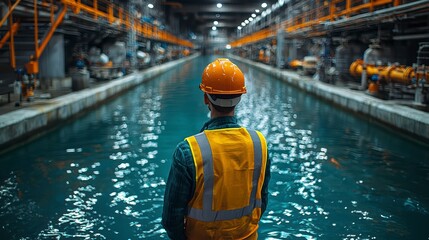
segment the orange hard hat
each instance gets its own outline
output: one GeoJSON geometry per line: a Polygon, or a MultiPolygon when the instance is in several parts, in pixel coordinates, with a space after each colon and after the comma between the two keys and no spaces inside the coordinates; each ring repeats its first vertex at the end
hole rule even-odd
{"type": "Polygon", "coordinates": [[[202,76],[202,81],[199,87],[204,92],[208,94],[242,94],[246,93],[245,80],[244,75],[238,67],[227,58],[218,58],[207,66],[204,70],[202,76]]]}

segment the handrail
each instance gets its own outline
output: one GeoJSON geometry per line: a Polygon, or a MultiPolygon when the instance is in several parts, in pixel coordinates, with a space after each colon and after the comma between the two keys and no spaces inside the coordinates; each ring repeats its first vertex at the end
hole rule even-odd
{"type": "MultiPolygon", "coordinates": [[[[394,6],[398,6],[401,4],[399,0],[371,0],[367,3],[363,3],[363,1],[341,0],[333,0],[327,5],[319,6],[314,10],[298,16],[283,21],[280,25],[286,32],[291,33],[301,29],[316,26],[325,21],[335,21],[336,18],[345,16],[348,17],[355,14],[359,14],[361,10],[367,9],[371,12],[373,12],[375,7],[391,4],[394,6]],[[337,6],[345,6],[341,9],[337,6]]],[[[231,47],[236,47],[260,41],[272,37],[272,35],[266,35],[266,38],[262,37],[266,31],[266,29],[264,29],[240,38],[230,43],[231,47]]],[[[278,26],[274,31],[274,32],[278,30],[278,26]]]]}
{"type": "Polygon", "coordinates": [[[111,24],[118,24],[127,28],[128,29],[133,25],[137,33],[142,35],[147,38],[155,40],[159,40],[188,47],[193,47],[193,44],[189,41],[178,38],[171,34],[147,23],[142,23],[139,21],[135,21],[134,24],[131,24],[132,18],[129,12],[118,6],[102,0],[96,0],[92,1],[92,6],[88,5],[84,3],[80,0],[61,0],[62,3],[70,7],[75,14],[76,14],[82,11],[92,15],[94,19],[103,18],[107,20],[111,24]],[[106,6],[100,6],[100,2],[106,3],[106,6]]]}

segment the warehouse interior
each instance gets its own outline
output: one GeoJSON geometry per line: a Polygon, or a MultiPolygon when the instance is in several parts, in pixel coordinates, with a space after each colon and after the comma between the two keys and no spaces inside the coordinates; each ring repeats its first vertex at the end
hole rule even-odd
{"type": "MultiPolygon", "coordinates": [[[[176,166],[181,177],[174,189],[193,184],[191,180],[203,179],[205,169],[224,152],[235,153],[249,148],[232,148],[229,140],[221,137],[215,140],[229,146],[217,147],[202,171],[191,170],[202,158],[187,141],[205,130],[222,133],[224,128],[257,130],[264,138],[246,152],[254,156],[254,163],[244,166],[256,173],[258,157],[265,154],[269,165],[264,165],[269,187],[265,194],[269,200],[256,228],[259,239],[429,239],[429,193],[427,189],[429,182],[429,0],[0,0],[0,207],[0,236],[4,239],[168,239],[168,232],[162,222],[171,167],[176,166]],[[228,58],[238,77],[245,85],[233,99],[220,99],[234,104],[225,115],[216,115],[202,84],[206,67],[224,60],[228,58]],[[254,152],[258,145],[267,142],[262,152],[254,152]],[[190,157],[186,162],[176,161],[179,155],[190,157]]],[[[208,182],[225,182],[235,184],[246,178],[239,174],[232,179],[212,180],[209,172],[208,182]]],[[[175,195],[192,195],[192,187],[175,195]]],[[[229,190],[234,199],[246,195],[229,190]]],[[[218,188],[217,193],[227,192],[227,188],[218,188]]],[[[243,209],[231,209],[234,215],[243,209]]],[[[203,150],[212,147],[208,141],[203,150]]],[[[177,203],[177,197],[167,203],[177,203]]],[[[216,73],[213,82],[220,79],[216,73]]]]}
{"type": "Polygon", "coordinates": [[[386,0],[345,0],[289,1],[285,0],[261,2],[252,0],[245,3],[237,0],[213,1],[184,0],[180,1],[150,0],[115,1],[101,0],[43,0],[39,1],[23,0],[1,2],[0,89],[2,103],[11,102],[10,98],[19,97],[19,101],[14,100],[17,106],[38,97],[51,97],[68,88],[74,91],[88,87],[91,81],[95,82],[118,78],[127,74],[198,52],[204,54],[232,54],[279,68],[296,71],[313,77],[321,81],[365,91],[379,98],[408,100],[411,106],[426,110],[428,101],[428,76],[429,28],[428,1],[386,0]],[[38,96],[33,95],[35,91],[39,92],[38,96]]]}

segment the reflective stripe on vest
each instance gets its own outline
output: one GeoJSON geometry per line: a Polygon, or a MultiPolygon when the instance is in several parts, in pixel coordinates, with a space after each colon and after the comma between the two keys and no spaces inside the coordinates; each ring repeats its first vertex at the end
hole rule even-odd
{"type": "Polygon", "coordinates": [[[250,198],[250,204],[242,208],[231,210],[225,210],[213,211],[212,208],[213,197],[214,179],[214,175],[212,151],[209,144],[207,137],[203,132],[194,136],[198,142],[202,156],[204,176],[203,203],[203,209],[190,208],[188,215],[190,217],[201,221],[210,222],[222,220],[228,220],[237,219],[251,214],[254,208],[260,208],[262,203],[260,199],[256,199],[256,192],[257,190],[259,177],[261,172],[262,160],[262,151],[261,142],[255,130],[248,130],[249,133],[253,142],[254,154],[254,167],[252,183],[252,190],[250,198]]]}

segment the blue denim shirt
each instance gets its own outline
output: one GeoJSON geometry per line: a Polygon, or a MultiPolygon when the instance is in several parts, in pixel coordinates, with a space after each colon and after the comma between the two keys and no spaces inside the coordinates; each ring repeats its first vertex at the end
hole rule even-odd
{"type": "MultiPolygon", "coordinates": [[[[162,226],[166,229],[168,236],[172,239],[186,239],[184,228],[184,219],[188,211],[188,204],[194,194],[196,182],[195,181],[195,167],[190,147],[187,141],[184,140],[178,144],[174,153],[171,167],[166,186],[162,218],[162,226]]],[[[200,132],[207,130],[227,128],[239,128],[236,117],[218,117],[206,122],[200,132]]],[[[268,183],[270,179],[270,157],[268,156],[266,168],[265,179],[262,190],[262,214],[265,211],[268,200],[268,183]]]]}

